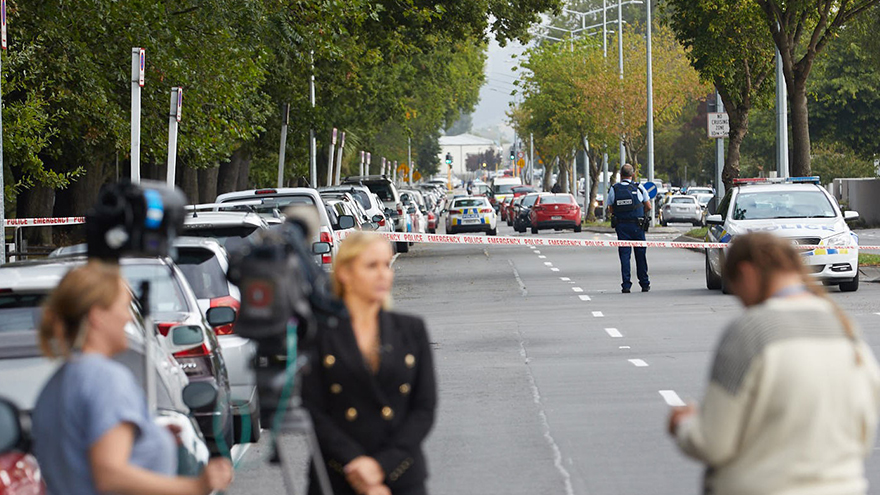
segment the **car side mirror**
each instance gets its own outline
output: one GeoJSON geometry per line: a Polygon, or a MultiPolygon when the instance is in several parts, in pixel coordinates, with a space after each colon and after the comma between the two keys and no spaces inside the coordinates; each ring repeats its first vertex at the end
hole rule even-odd
{"type": "Polygon", "coordinates": [[[845,211],[844,214],[844,220],[847,221],[852,221],[858,219],[860,216],[858,212],[856,211],[845,211]]]}
{"type": "Polygon", "coordinates": [[[417,210],[416,209],[415,207],[409,207],[407,210],[408,213],[411,214],[415,214],[417,210]]]}
{"type": "Polygon", "coordinates": [[[216,386],[209,382],[205,381],[195,381],[188,384],[182,391],[182,398],[184,403],[191,409],[201,409],[209,406],[215,403],[218,397],[218,392],[216,386]]]}
{"type": "Polygon", "coordinates": [[[171,337],[174,346],[194,346],[202,344],[204,341],[204,337],[201,327],[190,325],[180,325],[172,328],[169,333],[171,337]]]}
{"type": "Polygon", "coordinates": [[[706,224],[711,225],[723,225],[724,220],[720,214],[715,214],[707,216],[706,220],[706,224]]]}
{"type": "Polygon", "coordinates": [[[340,230],[345,230],[349,229],[354,228],[355,224],[355,220],[353,216],[349,215],[341,215],[338,219],[338,223],[340,230]]]}
{"type": "Polygon", "coordinates": [[[232,307],[224,306],[222,307],[211,308],[206,312],[206,317],[210,326],[217,327],[229,324],[234,322],[236,318],[236,311],[232,307]]]}
{"type": "Polygon", "coordinates": [[[385,219],[383,215],[381,215],[377,214],[372,217],[372,221],[376,223],[378,223],[385,219]]]}
{"type": "Polygon", "coordinates": [[[319,255],[328,254],[330,253],[332,249],[330,243],[324,242],[315,242],[312,246],[312,250],[313,254],[319,255]]]}
{"type": "Polygon", "coordinates": [[[26,437],[23,425],[23,414],[14,403],[6,399],[0,398],[0,455],[15,450],[26,450],[26,437]]]}

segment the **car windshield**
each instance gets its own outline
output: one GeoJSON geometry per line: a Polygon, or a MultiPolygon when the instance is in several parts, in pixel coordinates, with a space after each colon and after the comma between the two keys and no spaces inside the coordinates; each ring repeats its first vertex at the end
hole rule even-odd
{"type": "Polygon", "coordinates": [[[262,205],[238,205],[222,206],[218,208],[221,211],[253,211],[263,216],[274,216],[275,210],[282,211],[287,207],[293,205],[306,205],[315,206],[313,198],[308,195],[287,195],[283,196],[278,196],[254,198],[240,198],[229,201],[251,201],[254,199],[262,199],[262,205]]]}
{"type": "Polygon", "coordinates": [[[2,294],[0,297],[0,333],[28,331],[36,330],[39,325],[42,313],[41,305],[47,294],[2,294]]]}
{"type": "Polygon", "coordinates": [[[176,262],[192,288],[197,298],[202,299],[212,299],[229,295],[229,288],[225,274],[216,255],[210,249],[194,248],[178,248],[178,255],[176,262]]]}
{"type": "Polygon", "coordinates": [[[123,276],[136,294],[140,294],[142,282],[146,281],[150,283],[149,299],[151,312],[155,314],[170,312],[182,312],[189,311],[184,296],[169,267],[165,265],[157,265],[123,264],[121,270],[123,276]]]}
{"type": "Polygon", "coordinates": [[[534,205],[539,195],[529,195],[524,197],[522,201],[522,206],[526,206],[530,207],[534,205]]]}
{"type": "Polygon", "coordinates": [[[472,194],[477,195],[483,195],[487,193],[489,189],[487,185],[483,184],[475,184],[472,188],[472,194]]]}
{"type": "Polygon", "coordinates": [[[257,235],[258,227],[249,225],[241,225],[224,227],[214,226],[203,226],[193,225],[184,227],[184,235],[189,236],[210,238],[214,239],[229,251],[232,251],[241,246],[257,235]]]}
{"type": "Polygon", "coordinates": [[[705,205],[709,203],[714,197],[714,195],[710,194],[699,194],[697,195],[696,196],[697,200],[701,205],[705,205]]]}
{"type": "Polygon", "coordinates": [[[672,198],[671,203],[676,204],[687,204],[691,205],[695,204],[695,199],[693,198],[672,198]]]}
{"type": "Polygon", "coordinates": [[[836,218],[836,213],[831,203],[823,193],[818,191],[781,191],[746,193],[741,193],[737,196],[733,213],[733,220],[750,220],[796,218],[836,218]]]}
{"type": "Polygon", "coordinates": [[[521,187],[521,184],[503,184],[499,185],[494,185],[494,194],[508,194],[512,193],[514,188],[521,187]]]}
{"type": "Polygon", "coordinates": [[[456,200],[456,201],[453,207],[455,208],[466,207],[474,207],[487,205],[485,201],[481,199],[463,199],[461,200],[456,200]]]}
{"type": "Polygon", "coordinates": [[[551,195],[541,197],[540,204],[571,204],[574,202],[573,198],[569,195],[563,195],[559,196],[551,195]]]}
{"type": "Polygon", "coordinates": [[[394,196],[391,184],[388,182],[370,182],[363,184],[365,185],[384,202],[385,201],[394,201],[394,196]]]}

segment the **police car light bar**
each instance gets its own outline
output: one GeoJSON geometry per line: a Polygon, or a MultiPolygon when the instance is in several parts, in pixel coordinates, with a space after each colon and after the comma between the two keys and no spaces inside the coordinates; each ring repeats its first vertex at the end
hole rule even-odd
{"type": "Polygon", "coordinates": [[[816,176],[809,176],[805,177],[772,178],[739,178],[733,180],[733,185],[760,184],[774,184],[797,183],[803,183],[820,184],[820,177],[816,176]]]}

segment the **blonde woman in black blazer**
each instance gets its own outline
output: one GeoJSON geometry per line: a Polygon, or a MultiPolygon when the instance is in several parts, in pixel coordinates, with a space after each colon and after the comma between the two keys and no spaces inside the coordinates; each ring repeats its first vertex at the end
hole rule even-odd
{"type": "MultiPolygon", "coordinates": [[[[421,445],[433,426],[437,399],[436,385],[431,348],[424,323],[420,318],[387,311],[393,280],[391,244],[379,235],[367,233],[354,233],[342,242],[334,263],[334,290],[345,303],[348,313],[319,332],[316,355],[319,360],[303,381],[303,400],[311,414],[335,495],[351,494],[374,495],[424,495],[428,471],[421,445]]],[[[320,494],[320,489],[312,470],[309,494],[320,494]]]]}

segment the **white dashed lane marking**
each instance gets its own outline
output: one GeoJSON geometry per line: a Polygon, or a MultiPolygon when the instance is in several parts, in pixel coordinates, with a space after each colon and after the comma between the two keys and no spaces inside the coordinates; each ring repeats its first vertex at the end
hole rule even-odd
{"type": "Polygon", "coordinates": [[[560,277],[561,282],[562,281],[566,281],[567,282],[571,280],[569,277],[560,277]]]}
{"type": "Polygon", "coordinates": [[[547,266],[551,266],[551,267],[553,266],[552,262],[544,262],[544,265],[547,266]]]}
{"type": "Polygon", "coordinates": [[[620,338],[624,336],[615,328],[605,328],[606,334],[607,332],[609,336],[613,338],[620,338]]]}
{"type": "Polygon", "coordinates": [[[559,272],[561,270],[558,268],[554,268],[556,267],[550,269],[555,272],[559,272]]]}
{"type": "Polygon", "coordinates": [[[588,295],[579,295],[580,300],[585,301],[591,301],[591,297],[588,295]]]}
{"type": "Polygon", "coordinates": [[[619,346],[619,349],[631,349],[631,347],[629,346],[619,346]]]}
{"type": "Polygon", "coordinates": [[[572,287],[572,290],[577,293],[583,292],[583,289],[579,287],[572,287]]]}
{"type": "Polygon", "coordinates": [[[674,407],[678,407],[686,405],[684,401],[679,397],[675,391],[671,390],[660,390],[659,393],[663,398],[668,405],[674,407]]]}
{"type": "Polygon", "coordinates": [[[540,255],[541,253],[542,252],[538,250],[534,250],[534,253],[540,255]]]}
{"type": "Polygon", "coordinates": [[[600,318],[605,316],[604,315],[603,312],[599,311],[593,311],[592,314],[593,318],[594,317],[600,318]]]}
{"type": "Polygon", "coordinates": [[[644,360],[640,359],[629,359],[628,361],[637,367],[647,367],[648,365],[644,360]]]}
{"type": "Polygon", "coordinates": [[[546,256],[545,255],[541,255],[537,257],[540,259],[546,259],[546,256]]]}

